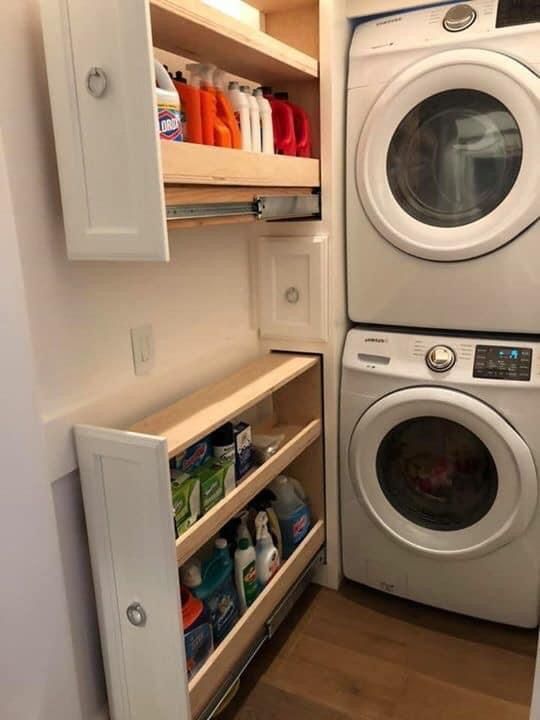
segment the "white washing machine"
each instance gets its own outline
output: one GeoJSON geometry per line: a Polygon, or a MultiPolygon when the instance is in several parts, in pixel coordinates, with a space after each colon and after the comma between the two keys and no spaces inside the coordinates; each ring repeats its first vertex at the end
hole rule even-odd
{"type": "Polygon", "coordinates": [[[439,6],[373,20],[356,28],[351,46],[348,88],[347,192],[348,294],[350,318],[356,322],[438,329],[520,332],[540,332],[540,167],[540,5],[534,0],[473,0],[467,4],[439,6]]]}
{"type": "Polygon", "coordinates": [[[352,580],[426,604],[485,619],[526,627],[535,627],[539,622],[540,562],[540,515],[536,466],[540,459],[540,342],[449,337],[356,329],[349,332],[344,353],[341,398],[341,508],[344,575],[352,580]]]}

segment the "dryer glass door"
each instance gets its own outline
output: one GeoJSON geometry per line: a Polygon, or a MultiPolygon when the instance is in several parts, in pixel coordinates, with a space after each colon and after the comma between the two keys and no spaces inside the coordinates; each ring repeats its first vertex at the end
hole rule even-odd
{"type": "Polygon", "coordinates": [[[540,195],[535,191],[540,181],[540,164],[536,161],[537,139],[540,135],[540,78],[525,66],[499,53],[482,50],[461,49],[440,53],[414,64],[388,85],[374,105],[362,130],[357,155],[357,183],[361,201],[372,222],[385,238],[405,252],[427,260],[450,261],[471,259],[492,251],[511,241],[540,216],[540,195]]]}
{"type": "Polygon", "coordinates": [[[537,501],[537,477],[531,454],[524,441],[502,417],[487,405],[465,394],[444,388],[422,387],[406,389],[389,395],[372,405],[360,419],[352,435],[349,451],[350,476],[356,493],[378,524],[398,542],[425,554],[457,557],[483,554],[510,541],[524,531],[533,516],[537,501]]]}

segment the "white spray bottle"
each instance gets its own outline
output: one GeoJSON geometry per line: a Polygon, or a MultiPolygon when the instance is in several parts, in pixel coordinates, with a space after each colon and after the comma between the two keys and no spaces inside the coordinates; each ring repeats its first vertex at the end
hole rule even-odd
{"type": "Polygon", "coordinates": [[[275,573],[279,567],[279,555],[278,551],[274,545],[272,538],[268,530],[268,517],[265,511],[260,511],[255,518],[256,536],[256,570],[257,578],[261,587],[264,587],[275,573]]]}

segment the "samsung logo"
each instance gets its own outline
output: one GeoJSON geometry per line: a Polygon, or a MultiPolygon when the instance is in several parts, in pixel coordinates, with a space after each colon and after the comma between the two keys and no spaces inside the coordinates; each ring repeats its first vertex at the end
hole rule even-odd
{"type": "Polygon", "coordinates": [[[370,337],[369,337],[364,339],[365,344],[366,343],[386,343],[389,341],[386,339],[382,338],[370,337]]]}
{"type": "Polygon", "coordinates": [[[375,26],[379,26],[388,24],[392,23],[401,22],[402,18],[401,16],[397,16],[399,17],[394,17],[382,20],[377,22],[375,26]]]}

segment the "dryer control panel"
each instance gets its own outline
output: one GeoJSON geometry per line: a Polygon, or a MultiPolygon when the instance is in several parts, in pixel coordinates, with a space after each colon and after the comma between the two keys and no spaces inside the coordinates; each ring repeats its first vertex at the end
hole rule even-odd
{"type": "Polygon", "coordinates": [[[473,374],[474,378],[486,378],[500,380],[529,381],[531,377],[532,359],[532,349],[518,346],[514,347],[495,345],[476,345],[473,374]]]}

